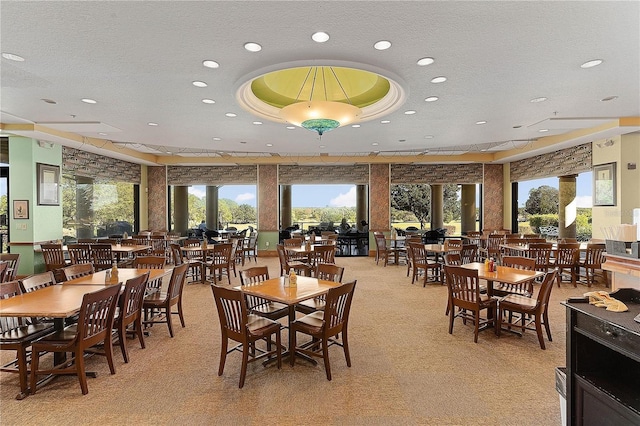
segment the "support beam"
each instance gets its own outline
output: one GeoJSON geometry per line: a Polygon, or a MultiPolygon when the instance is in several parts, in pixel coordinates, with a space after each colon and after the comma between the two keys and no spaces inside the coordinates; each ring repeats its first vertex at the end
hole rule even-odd
{"type": "Polygon", "coordinates": [[[188,220],[189,216],[188,207],[188,186],[174,186],[174,222],[173,231],[179,232],[181,236],[186,235],[188,227],[188,220]]]}
{"type": "Polygon", "coordinates": [[[463,184],[461,187],[461,232],[464,234],[469,231],[476,231],[476,184],[463,184]]]}
{"type": "Polygon", "coordinates": [[[431,230],[433,230],[444,227],[443,218],[443,188],[442,184],[430,184],[431,190],[431,230]]]}
{"type": "Polygon", "coordinates": [[[281,203],[280,208],[280,224],[282,229],[292,226],[292,189],[291,185],[281,185],[281,195],[280,199],[281,203]]]}
{"type": "Polygon", "coordinates": [[[220,229],[222,225],[219,220],[218,190],[218,186],[206,186],[206,224],[207,228],[212,230],[216,229],[220,229]]]}

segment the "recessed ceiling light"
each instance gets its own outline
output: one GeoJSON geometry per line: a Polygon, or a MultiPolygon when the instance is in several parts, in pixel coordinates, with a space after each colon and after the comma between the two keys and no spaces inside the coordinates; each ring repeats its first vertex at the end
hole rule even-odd
{"type": "Polygon", "coordinates": [[[514,129],[518,129],[522,127],[521,125],[517,125],[513,126],[514,129]]]}
{"type": "Polygon", "coordinates": [[[601,102],[605,102],[614,100],[618,98],[618,96],[608,96],[610,97],[606,97],[600,100],[601,102]]]}
{"type": "Polygon", "coordinates": [[[488,151],[486,150],[488,149],[482,149],[479,151],[484,152],[488,151]]]}
{"type": "Polygon", "coordinates": [[[591,68],[599,65],[603,63],[603,60],[597,59],[593,60],[591,60],[586,62],[581,65],[581,68],[585,69],[587,68],[591,68]]]}
{"type": "Polygon", "coordinates": [[[425,97],[425,102],[434,102],[438,100],[439,98],[436,96],[431,96],[426,98],[425,97]]]}
{"type": "Polygon", "coordinates": [[[439,76],[434,78],[430,81],[433,83],[441,83],[446,81],[447,79],[447,78],[443,76],[439,76]]]}
{"type": "Polygon", "coordinates": [[[547,132],[550,130],[548,129],[540,129],[539,131],[540,133],[547,132]]]}
{"type": "Polygon", "coordinates": [[[417,65],[422,66],[424,66],[432,64],[435,62],[433,58],[429,57],[424,57],[426,58],[422,58],[417,61],[417,65]]]}
{"type": "Polygon", "coordinates": [[[377,50],[385,50],[390,48],[391,46],[391,42],[386,40],[383,40],[379,41],[374,44],[374,48],[377,50]]]}
{"type": "Polygon", "coordinates": [[[148,122],[148,125],[151,126],[158,126],[158,124],[153,122],[148,122]]]}
{"type": "Polygon", "coordinates": [[[26,60],[24,58],[18,55],[6,52],[4,52],[3,54],[2,52],[2,57],[9,60],[21,62],[26,60]]]}
{"type": "Polygon", "coordinates": [[[248,51],[253,52],[259,52],[262,48],[262,46],[257,43],[252,42],[248,42],[244,44],[244,48],[248,51]]]}
{"type": "Polygon", "coordinates": [[[320,149],[324,149],[325,147],[325,145],[320,145],[319,147],[320,149]]]}
{"type": "Polygon", "coordinates": [[[193,81],[192,83],[194,86],[202,88],[207,87],[207,83],[206,82],[198,81],[193,81]]]}
{"type": "Polygon", "coordinates": [[[209,99],[202,99],[202,102],[206,104],[215,104],[215,100],[209,99]]]}
{"type": "Polygon", "coordinates": [[[377,146],[380,144],[376,142],[375,142],[371,144],[373,145],[371,146],[377,146]]]}
{"type": "Polygon", "coordinates": [[[241,144],[245,144],[248,142],[244,141],[240,141],[241,144]]]}
{"type": "Polygon", "coordinates": [[[237,117],[237,114],[229,112],[230,113],[226,113],[225,116],[230,117],[230,118],[237,117]]]}
{"type": "Polygon", "coordinates": [[[101,132],[97,133],[102,136],[106,136],[107,134],[108,133],[101,132]]]}
{"type": "Polygon", "coordinates": [[[423,138],[428,139],[432,139],[435,137],[432,135],[427,135],[423,138]]]}
{"type": "Polygon", "coordinates": [[[215,61],[211,60],[204,60],[202,65],[208,68],[211,68],[216,69],[214,68],[219,68],[220,64],[215,61]]]}
{"type": "Polygon", "coordinates": [[[383,120],[382,119],[381,124],[386,124],[390,123],[390,120],[383,120]]]}
{"type": "Polygon", "coordinates": [[[359,124],[354,124],[350,127],[355,128],[359,128],[362,126],[359,124]]]}
{"type": "Polygon", "coordinates": [[[165,153],[170,155],[173,153],[170,151],[168,151],[165,153]]]}
{"type": "Polygon", "coordinates": [[[487,121],[478,121],[474,124],[479,125],[483,125],[487,123],[487,121]]]}
{"type": "Polygon", "coordinates": [[[98,102],[94,100],[89,98],[84,98],[80,100],[82,101],[82,102],[90,104],[95,104],[98,102]]]}
{"type": "Polygon", "coordinates": [[[273,144],[269,143],[267,143],[266,146],[269,147],[273,147],[273,144]]]}
{"type": "Polygon", "coordinates": [[[219,141],[222,139],[219,137],[213,137],[212,139],[215,141],[219,141]]]}
{"type": "Polygon", "coordinates": [[[408,110],[403,113],[406,115],[411,115],[416,114],[416,111],[414,110],[408,110]]]}
{"type": "Polygon", "coordinates": [[[313,34],[311,38],[316,42],[321,43],[323,43],[329,40],[329,34],[328,34],[325,32],[317,32],[313,34]]]}
{"type": "Polygon", "coordinates": [[[253,121],[253,124],[256,125],[262,125],[263,123],[259,121],[253,121]]]}
{"type": "Polygon", "coordinates": [[[53,100],[44,98],[45,99],[40,99],[46,103],[51,104],[57,104],[57,102],[53,100]]]}
{"type": "Polygon", "coordinates": [[[379,151],[375,150],[377,151],[373,151],[374,154],[377,154],[381,151],[379,151]]]}
{"type": "Polygon", "coordinates": [[[290,130],[294,130],[297,128],[293,126],[287,126],[286,129],[290,130]]]}
{"type": "Polygon", "coordinates": [[[548,99],[545,97],[538,97],[530,100],[531,103],[535,103],[542,102],[546,101],[548,99]]]}
{"type": "Polygon", "coordinates": [[[399,143],[403,143],[406,142],[406,139],[399,139],[398,141],[399,143]]]}

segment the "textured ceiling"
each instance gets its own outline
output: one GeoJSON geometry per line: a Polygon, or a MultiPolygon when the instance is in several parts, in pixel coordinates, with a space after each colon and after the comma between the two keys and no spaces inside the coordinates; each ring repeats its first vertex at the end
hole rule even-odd
{"type": "Polygon", "coordinates": [[[75,2],[0,2],[1,50],[25,57],[24,63],[2,59],[0,119],[4,133],[13,133],[98,151],[105,149],[131,161],[170,163],[235,159],[313,158],[324,154],[327,159],[420,156],[425,154],[464,156],[474,153],[522,152],[526,155],[555,148],[541,139],[559,135],[557,148],[638,130],[637,125],[621,126],[618,117],[640,117],[640,2],[532,2],[321,1],[75,2]],[[379,74],[399,84],[399,105],[389,114],[370,115],[358,128],[344,127],[322,136],[303,129],[288,130],[285,124],[262,119],[241,108],[237,90],[250,79],[287,67],[308,65],[352,66],[379,74]],[[331,40],[321,44],[310,40],[314,31],[327,31],[331,40]],[[373,49],[374,42],[389,39],[393,46],[384,52],[373,49]],[[603,65],[584,70],[579,66],[590,59],[604,59],[603,65]],[[252,54],[243,48],[245,42],[261,43],[262,51],[252,54]],[[436,59],[432,65],[420,67],[415,62],[424,56],[436,59]],[[216,60],[221,66],[215,70],[203,67],[203,60],[216,60]],[[432,77],[447,76],[446,83],[433,84],[432,77]],[[568,132],[592,128],[577,138],[568,132]],[[207,88],[193,87],[192,81],[205,81],[207,88]],[[97,104],[82,103],[81,98],[95,99],[97,104]],[[437,102],[424,102],[428,96],[440,97],[437,102]],[[546,102],[530,103],[537,97],[547,97],[546,102]],[[215,104],[203,104],[202,99],[213,99],[215,104]],[[600,100],[611,96],[618,97],[606,103],[600,100]]]}

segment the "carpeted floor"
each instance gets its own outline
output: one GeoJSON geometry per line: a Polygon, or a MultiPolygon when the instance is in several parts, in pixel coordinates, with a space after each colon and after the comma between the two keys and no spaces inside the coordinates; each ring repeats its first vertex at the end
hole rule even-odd
{"type": "MultiPolygon", "coordinates": [[[[454,425],[558,425],[560,421],[559,397],[555,389],[554,367],[565,365],[565,312],[560,301],[587,291],[584,285],[575,289],[568,283],[554,287],[551,297],[550,318],[553,340],[547,344],[547,350],[540,350],[535,333],[527,332],[523,338],[505,332],[499,339],[490,331],[481,332],[478,343],[474,345],[472,327],[456,320],[453,335],[448,334],[448,319],[444,314],[447,296],[445,286],[412,284],[404,266],[377,266],[372,258],[337,258],[337,264],[346,267],[344,281],[358,279],[351,313],[349,330],[352,368],[346,367],[341,347],[331,347],[330,352],[333,380],[327,382],[322,363],[316,366],[299,360],[293,368],[285,363],[280,371],[273,365],[250,364],[244,389],[238,389],[240,353],[229,354],[223,376],[217,377],[220,335],[215,306],[209,285],[189,284],[184,293],[186,328],[177,327],[174,339],[170,339],[165,325],[155,325],[146,341],[148,347],[142,351],[135,340],[129,340],[130,364],[124,364],[120,352],[116,352],[116,375],[110,375],[104,357],[94,357],[88,360],[88,369],[98,371],[98,378],[89,379],[89,395],[82,396],[76,377],[61,377],[22,401],[13,399],[18,391],[17,375],[6,373],[0,375],[0,421],[1,425],[138,424],[256,424],[301,425],[305,424],[454,425]]],[[[272,276],[278,275],[278,258],[260,258],[257,263],[268,265],[272,276]]],[[[232,278],[232,285],[239,285],[239,278],[232,278]]],[[[3,350],[2,361],[11,356],[3,350]]]]}

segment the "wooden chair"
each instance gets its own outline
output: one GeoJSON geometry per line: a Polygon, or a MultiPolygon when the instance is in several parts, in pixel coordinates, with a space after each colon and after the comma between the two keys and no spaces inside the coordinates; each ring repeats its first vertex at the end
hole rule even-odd
{"type": "Polygon", "coordinates": [[[348,326],[349,314],[356,283],[356,280],[331,288],[327,292],[325,310],[317,311],[298,319],[290,324],[290,329],[292,345],[289,365],[293,366],[295,362],[295,352],[317,357],[323,358],[327,380],[332,380],[328,351],[329,347],[335,344],[343,347],[347,367],[351,366],[348,341],[348,326]],[[296,342],[298,333],[307,334],[313,339],[308,343],[298,346],[296,342]],[[341,337],[340,341],[336,338],[339,333],[341,337]]]}
{"type": "Polygon", "coordinates": [[[46,287],[57,284],[56,280],[52,271],[48,271],[43,273],[31,275],[31,276],[19,280],[22,292],[27,293],[46,287]]]}
{"type": "Polygon", "coordinates": [[[80,263],[82,264],[77,264],[69,266],[63,268],[63,272],[65,277],[65,281],[67,281],[80,277],[89,275],[94,273],[94,266],[90,263],[80,263]]]}
{"type": "Polygon", "coordinates": [[[278,243],[277,247],[277,251],[280,263],[280,277],[284,274],[289,274],[291,270],[297,271],[296,273],[307,276],[311,276],[311,271],[312,269],[310,265],[304,262],[298,261],[290,261],[286,253],[284,245],[278,243]]]}
{"type": "Polygon", "coordinates": [[[446,239],[444,245],[446,249],[450,252],[456,253],[457,252],[459,253],[462,249],[462,240],[460,239],[446,239]]]}
{"type": "Polygon", "coordinates": [[[559,288],[562,281],[562,273],[565,268],[570,270],[571,281],[577,288],[576,270],[579,265],[579,257],[580,253],[579,248],[579,243],[558,243],[556,253],[554,266],[559,271],[556,278],[559,288]]]}
{"type": "Polygon", "coordinates": [[[500,234],[490,234],[487,238],[486,243],[486,247],[480,249],[480,252],[483,258],[486,259],[493,257],[494,259],[498,259],[501,253],[500,246],[504,240],[504,236],[500,234]]]}
{"type": "Polygon", "coordinates": [[[70,263],[73,265],[87,263],[93,263],[93,257],[90,248],[90,244],[68,244],[68,251],[70,259],[70,263]]]}
{"type": "Polygon", "coordinates": [[[63,279],[62,274],[57,271],[69,265],[69,262],[65,258],[62,244],[41,244],[42,253],[46,268],[46,271],[52,271],[56,274],[56,279],[59,281],[63,279]]]}
{"type": "Polygon", "coordinates": [[[2,253],[0,256],[0,261],[8,262],[8,267],[7,272],[5,275],[5,281],[12,281],[16,280],[17,272],[19,267],[20,259],[20,254],[14,253],[2,253]]]}
{"type": "Polygon", "coordinates": [[[149,272],[126,281],[123,293],[119,299],[118,308],[118,314],[115,318],[113,328],[117,331],[119,344],[123,357],[125,363],[128,363],[129,359],[128,352],[126,344],[127,330],[130,325],[133,327],[131,331],[138,337],[141,348],[145,349],[142,321],[142,308],[148,281],[149,272]]]}
{"type": "Polygon", "coordinates": [[[209,274],[213,279],[213,283],[217,284],[218,279],[222,279],[222,274],[227,276],[229,285],[231,284],[230,275],[232,268],[232,250],[233,248],[232,243],[221,243],[219,244],[215,244],[213,251],[210,251],[210,256],[204,263],[204,268],[209,270],[209,274]]]}
{"type": "Polygon", "coordinates": [[[239,389],[244,386],[248,363],[267,357],[276,356],[278,369],[281,369],[281,353],[282,349],[281,340],[281,324],[275,321],[249,313],[244,295],[240,291],[212,285],[212,291],[218,314],[222,338],[218,376],[223,375],[227,354],[237,350],[242,352],[242,360],[239,383],[239,389]],[[267,350],[260,349],[255,343],[261,340],[267,341],[267,350]],[[228,340],[235,340],[239,344],[228,350],[228,340]],[[271,340],[272,335],[275,335],[275,342],[271,340]],[[275,343],[275,349],[270,348],[275,343]]]}
{"type": "MultiPolygon", "coordinates": [[[[338,283],[342,282],[343,272],[344,274],[344,268],[333,264],[327,264],[323,263],[317,265],[315,268],[314,276],[319,279],[330,281],[338,282],[338,283]]],[[[325,310],[326,302],[326,295],[320,295],[320,296],[300,302],[295,307],[296,311],[298,311],[307,314],[317,311],[325,310]]]]}
{"type": "Polygon", "coordinates": [[[96,271],[100,271],[112,268],[114,261],[111,244],[90,244],[91,255],[92,253],[94,267],[96,271]]]}
{"type": "Polygon", "coordinates": [[[479,248],[481,241],[482,232],[478,231],[468,231],[466,234],[467,238],[467,242],[468,244],[472,244],[479,248]]]}
{"type": "Polygon", "coordinates": [[[453,330],[454,319],[458,317],[462,318],[464,324],[468,319],[474,323],[474,342],[477,343],[480,326],[487,326],[492,325],[495,327],[497,304],[496,299],[490,298],[485,294],[481,294],[479,284],[478,271],[468,269],[458,266],[452,266],[444,265],[445,271],[447,278],[447,283],[451,304],[451,308],[449,312],[449,334],[452,334],[453,330]],[[492,315],[488,314],[486,319],[479,317],[482,310],[488,310],[492,315]]]}
{"type": "Polygon", "coordinates": [[[498,306],[499,314],[499,320],[498,335],[500,335],[501,328],[506,325],[510,331],[512,327],[521,329],[522,333],[527,329],[536,331],[541,349],[546,349],[542,332],[542,325],[544,324],[548,340],[552,341],[548,318],[548,305],[550,296],[553,286],[553,282],[556,278],[557,270],[546,274],[535,299],[513,294],[501,299],[498,306]],[[505,317],[510,318],[505,323],[505,317]]]}
{"type": "Polygon", "coordinates": [[[412,285],[420,275],[420,271],[424,271],[423,287],[425,287],[427,282],[429,282],[429,272],[431,272],[431,282],[436,282],[440,280],[441,265],[438,263],[428,258],[427,252],[423,244],[410,244],[413,258],[412,261],[413,264],[412,285]]]}
{"type": "Polygon", "coordinates": [[[604,279],[605,285],[608,285],[607,272],[602,269],[602,264],[605,260],[604,253],[606,249],[604,243],[588,243],[586,250],[586,254],[584,259],[580,260],[579,264],[585,271],[585,278],[589,288],[595,281],[596,271],[600,271],[604,279]]]}
{"type": "Polygon", "coordinates": [[[376,264],[377,266],[380,260],[384,261],[383,262],[383,266],[387,267],[390,252],[386,244],[386,238],[382,235],[374,234],[376,245],[376,264]]]}
{"type": "MultiPolygon", "coordinates": [[[[274,320],[288,316],[289,310],[288,306],[281,303],[275,302],[259,297],[245,294],[247,307],[249,313],[274,320]]],[[[246,287],[258,284],[269,279],[268,266],[257,266],[240,271],[241,286],[246,287]]]]}
{"type": "MultiPolygon", "coordinates": [[[[133,262],[133,268],[146,269],[164,269],[166,266],[166,258],[159,256],[137,256],[133,262]]],[[[161,290],[163,279],[159,278],[147,282],[147,295],[161,290]]]]}
{"type": "Polygon", "coordinates": [[[245,258],[251,259],[252,256],[254,260],[257,264],[257,242],[258,234],[259,233],[255,232],[250,234],[249,238],[248,238],[246,246],[243,247],[242,252],[242,266],[244,266],[245,258]]]}
{"type": "Polygon", "coordinates": [[[477,261],[477,255],[478,249],[477,245],[471,244],[463,244],[460,253],[461,260],[462,264],[472,263],[477,261]]]}
{"type": "Polygon", "coordinates": [[[535,270],[540,271],[547,273],[552,266],[551,263],[551,254],[553,250],[553,243],[530,243],[528,253],[529,257],[535,260],[535,270]]]}
{"type": "Polygon", "coordinates": [[[10,279],[8,279],[10,276],[8,269],[9,269],[9,264],[8,262],[0,261],[0,283],[10,281],[10,279]]]}
{"type": "Polygon", "coordinates": [[[81,388],[83,394],[88,394],[88,389],[85,371],[85,364],[84,355],[85,351],[98,344],[102,344],[109,366],[111,374],[115,374],[112,350],[111,332],[121,284],[106,286],[100,290],[84,295],[80,311],[78,323],[44,337],[39,341],[32,343],[31,378],[31,393],[35,395],[37,378],[41,374],[74,374],[78,376],[81,388]],[[39,360],[41,352],[73,352],[73,365],[69,366],[69,360],[46,370],[40,370],[39,360]]]}
{"type": "MultiPolygon", "coordinates": [[[[28,323],[25,318],[19,317],[0,317],[0,350],[16,350],[16,358],[0,366],[0,371],[4,372],[19,373],[20,393],[16,399],[22,399],[28,395],[28,365],[27,350],[31,345],[32,342],[53,331],[53,326],[49,323],[28,323]]],[[[8,298],[21,295],[22,292],[18,281],[8,281],[10,282],[0,283],[0,301],[8,298]]]]}
{"type": "MultiPolygon", "coordinates": [[[[527,297],[531,297],[533,293],[533,285],[534,279],[516,284],[500,283],[502,282],[494,283],[493,290],[493,295],[502,297],[511,294],[515,294],[527,297]]],[[[504,256],[502,263],[505,266],[523,270],[534,271],[536,266],[535,259],[517,256],[504,256]]]]}
{"type": "Polygon", "coordinates": [[[153,293],[146,296],[143,302],[143,310],[154,313],[143,322],[145,326],[160,323],[166,323],[168,327],[170,336],[173,337],[172,319],[172,315],[179,315],[180,321],[183,328],[185,327],[182,305],[182,296],[188,264],[185,264],[174,267],[166,293],[159,291],[153,293]],[[177,306],[177,312],[173,312],[173,306],[177,306]]]}
{"type": "Polygon", "coordinates": [[[312,256],[312,260],[311,265],[314,267],[322,263],[333,264],[335,263],[335,257],[336,245],[315,245],[313,251],[312,256]]]}

